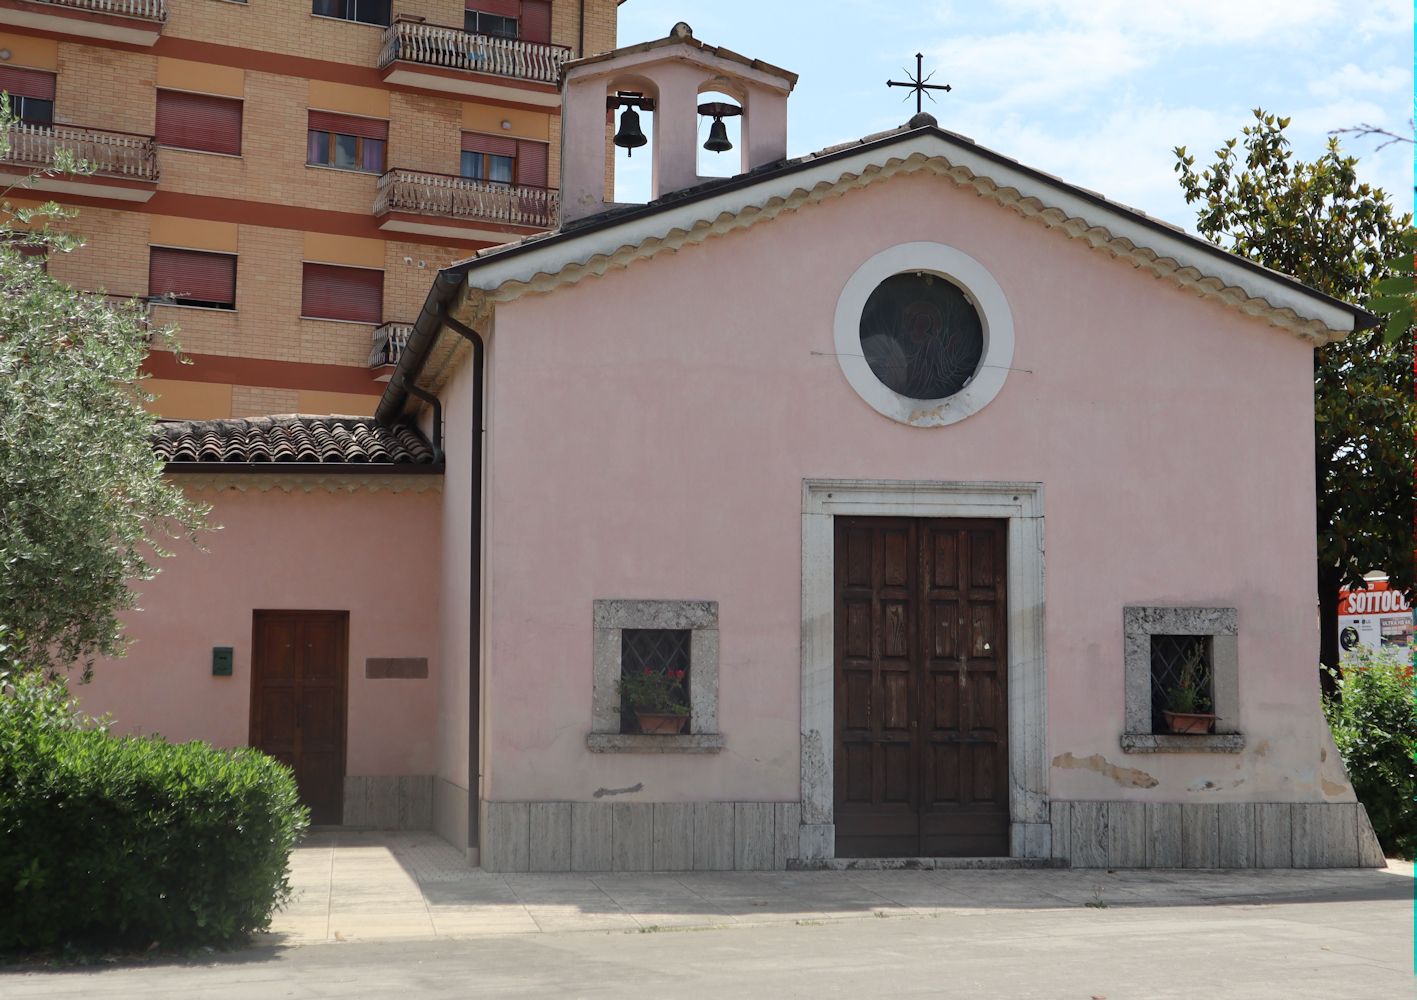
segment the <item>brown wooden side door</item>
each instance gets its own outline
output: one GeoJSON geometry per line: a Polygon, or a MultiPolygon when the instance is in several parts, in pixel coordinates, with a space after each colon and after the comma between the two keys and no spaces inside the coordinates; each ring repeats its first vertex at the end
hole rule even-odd
{"type": "Polygon", "coordinates": [[[835,796],[836,849],[839,856],[999,856],[1008,854],[1007,711],[1005,629],[1006,522],[872,517],[836,518],[835,697],[835,796]]]}
{"type": "Polygon", "coordinates": [[[303,802],[310,808],[312,824],[337,824],[341,823],[345,759],[348,615],[345,611],[254,611],[253,619],[250,743],[293,768],[303,802]]]}

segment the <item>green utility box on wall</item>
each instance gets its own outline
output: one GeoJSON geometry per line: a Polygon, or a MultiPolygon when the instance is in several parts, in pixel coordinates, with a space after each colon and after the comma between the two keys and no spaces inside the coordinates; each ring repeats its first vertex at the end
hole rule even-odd
{"type": "Polygon", "coordinates": [[[212,655],[212,676],[233,676],[233,647],[214,647],[212,655]]]}

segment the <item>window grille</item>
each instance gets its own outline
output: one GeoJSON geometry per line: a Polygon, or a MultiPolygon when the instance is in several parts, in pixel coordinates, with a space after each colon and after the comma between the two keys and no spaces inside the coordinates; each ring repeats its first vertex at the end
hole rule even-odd
{"type": "Polygon", "coordinates": [[[1212,647],[1210,636],[1192,635],[1155,634],[1150,637],[1152,712],[1152,733],[1164,734],[1170,731],[1164,716],[1164,711],[1211,714],[1214,705],[1212,647]]]}
{"type": "MultiPolygon", "coordinates": [[[[683,670],[686,676],[681,683],[685,704],[690,703],[691,661],[690,651],[691,629],[628,629],[621,630],[621,676],[638,675],[649,669],[659,673],[683,670]]],[[[635,715],[628,705],[621,703],[621,733],[634,733],[639,731],[635,715]]]]}

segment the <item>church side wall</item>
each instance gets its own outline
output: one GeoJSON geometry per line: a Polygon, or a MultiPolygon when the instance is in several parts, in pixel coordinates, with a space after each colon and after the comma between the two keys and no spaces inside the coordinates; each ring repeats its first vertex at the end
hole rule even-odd
{"type": "MultiPolygon", "coordinates": [[[[97,662],[92,683],[73,687],[85,711],[113,715],[115,733],[160,734],[171,741],[204,740],[219,746],[244,746],[250,738],[251,663],[254,610],[348,611],[349,619],[344,823],[425,828],[431,825],[430,788],[436,764],[437,695],[441,672],[437,611],[440,494],[391,491],[256,488],[257,477],[231,476],[227,482],[245,487],[192,490],[193,497],[212,505],[210,521],[221,529],[201,536],[206,552],[180,542],[152,581],[136,585],[140,609],[123,617],[131,643],[125,657],[97,662]],[[370,677],[369,658],[425,659],[427,677],[370,677]],[[212,676],[213,647],[233,648],[232,676],[212,676]]],[[[407,477],[410,484],[436,485],[437,477],[407,477]]]]}
{"type": "Polygon", "coordinates": [[[444,442],[446,465],[442,508],[439,514],[443,544],[437,595],[438,628],[445,666],[438,681],[436,766],[433,787],[434,829],[445,839],[462,849],[472,842],[470,788],[475,796],[476,776],[469,777],[469,570],[471,555],[471,452],[472,400],[470,364],[459,369],[444,391],[444,442]]]}

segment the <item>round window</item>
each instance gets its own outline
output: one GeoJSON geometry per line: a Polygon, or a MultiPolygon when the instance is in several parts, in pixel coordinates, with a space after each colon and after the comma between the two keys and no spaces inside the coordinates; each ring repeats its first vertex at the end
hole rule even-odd
{"type": "Polygon", "coordinates": [[[984,354],[984,333],[980,315],[963,291],[951,281],[932,273],[920,272],[894,275],[878,284],[867,300],[860,318],[860,347],[870,369],[885,386],[900,395],[919,400],[941,400],[958,394],[973,378],[984,354]]]}
{"type": "Polygon", "coordinates": [[[911,242],[885,248],[860,264],[847,280],[839,296],[833,322],[833,343],[838,364],[850,385],[865,403],[886,417],[916,427],[942,427],[967,418],[988,405],[1000,391],[1012,365],[1014,348],[1013,320],[1003,289],[983,265],[958,248],[931,242],[911,242]]]}

